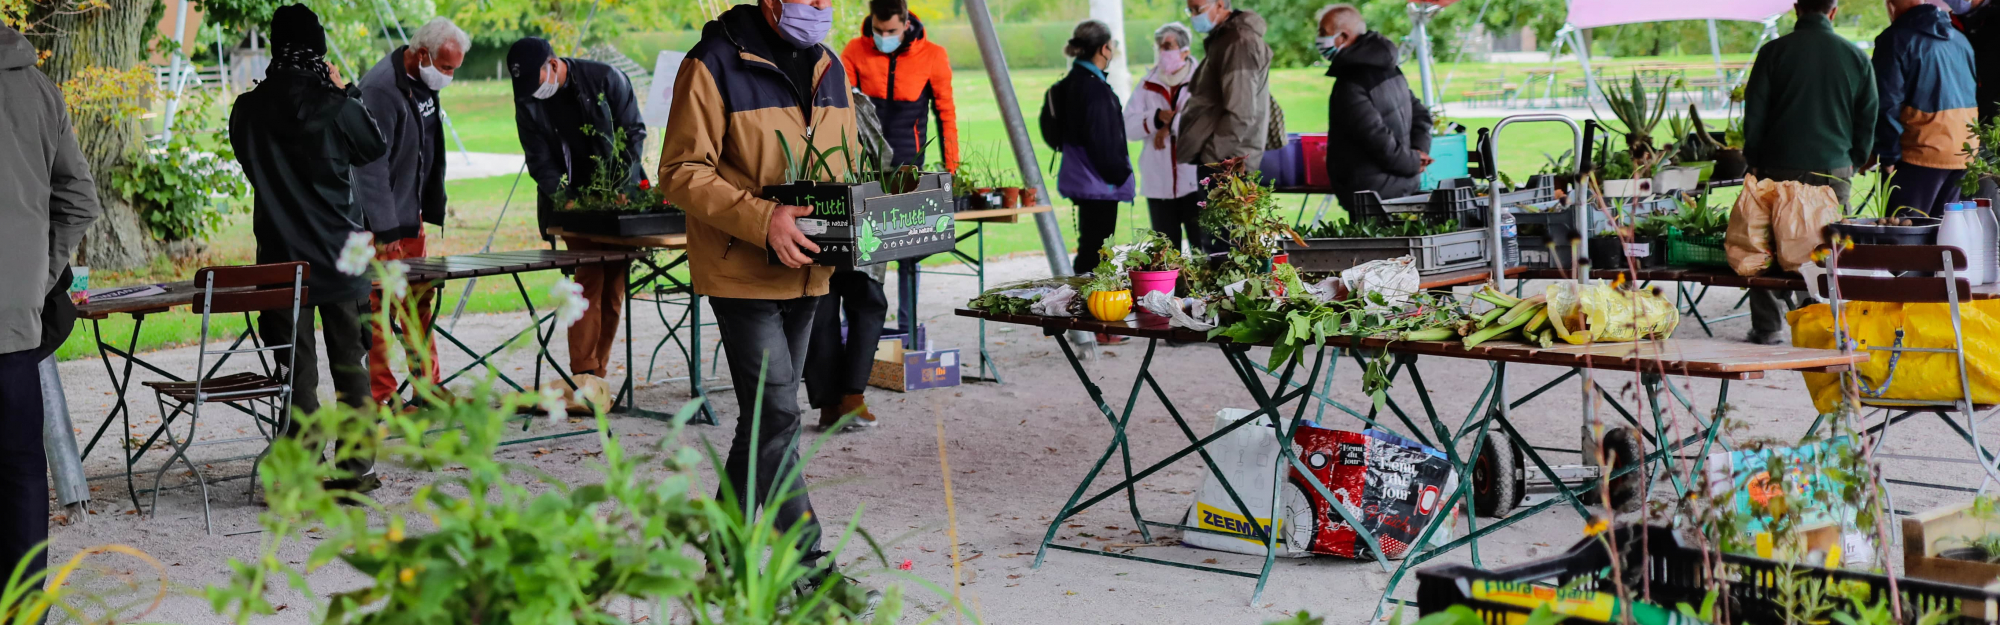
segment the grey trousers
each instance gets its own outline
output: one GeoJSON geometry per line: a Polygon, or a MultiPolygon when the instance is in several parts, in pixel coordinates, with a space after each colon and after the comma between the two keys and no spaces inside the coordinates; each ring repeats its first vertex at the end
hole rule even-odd
{"type": "MultiPolygon", "coordinates": [[[[1748,298],[1752,324],[1751,336],[1755,338],[1775,335],[1786,329],[1786,314],[1802,305],[1807,298],[1801,293],[1767,289],[1751,289],[1748,298]]],[[[1796,181],[1810,185],[1831,187],[1843,207],[1849,206],[1851,191],[1851,178],[1854,172],[1852,166],[1830,171],[1814,171],[1777,168],[1758,168],[1757,175],[1762,178],[1777,181],[1796,181]]]]}
{"type": "Polygon", "coordinates": [[[763,300],[710,297],[740,410],[724,466],[729,486],[748,513],[758,507],[774,506],[777,530],[786,532],[796,524],[805,524],[801,543],[809,561],[818,559],[820,529],[809,499],[797,450],[802,429],[802,410],[797,397],[820,297],[804,297],[786,300],[763,300]],[[796,479],[778,490],[780,479],[794,471],[796,479]],[[754,489],[749,483],[751,466],[756,472],[754,489]]]}
{"type": "MultiPolygon", "coordinates": [[[[293,387],[291,405],[299,413],[309,414],[320,409],[317,342],[311,326],[312,312],[317,311],[337,400],[349,406],[364,407],[372,404],[369,375],[366,362],[372,329],[361,313],[370,307],[366,298],[350,301],[324,303],[302,307],[305,318],[299,327],[293,349],[274,352],[282,379],[286,363],[293,363],[295,368],[290,374],[293,387]]],[[[265,345],[282,344],[292,339],[294,322],[290,309],[259,313],[259,334],[265,345]]],[[[337,466],[359,476],[372,472],[374,458],[357,458],[342,459],[337,466]]],[[[298,427],[294,422],[285,434],[298,435],[298,427]]],[[[342,441],[336,449],[346,449],[342,441]]]]}

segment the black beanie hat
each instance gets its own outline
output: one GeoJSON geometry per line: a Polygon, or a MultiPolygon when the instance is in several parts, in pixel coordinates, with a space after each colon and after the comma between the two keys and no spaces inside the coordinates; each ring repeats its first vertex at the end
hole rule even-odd
{"type": "Polygon", "coordinates": [[[316,55],[323,55],[327,49],[326,37],[318,16],[310,9],[302,4],[293,4],[280,7],[273,12],[270,29],[270,39],[273,48],[286,48],[306,51],[316,55]]]}
{"type": "Polygon", "coordinates": [[[506,61],[514,92],[517,97],[526,96],[540,87],[540,68],[556,55],[548,41],[535,37],[526,37],[515,42],[508,51],[506,61]]]}

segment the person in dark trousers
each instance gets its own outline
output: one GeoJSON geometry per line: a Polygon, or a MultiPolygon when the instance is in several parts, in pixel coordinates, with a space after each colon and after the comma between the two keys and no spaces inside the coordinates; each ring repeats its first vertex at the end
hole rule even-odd
{"type": "MultiPolygon", "coordinates": [[[[364,102],[390,147],[387,156],[357,168],[355,193],[375,242],[377,261],[424,258],[427,254],[426,222],[442,228],[446,212],[446,159],[438,93],[449,84],[469,45],[469,37],[447,18],[438,17],[418,28],[409,45],[392,50],[358,81],[364,102]]],[[[435,311],[436,283],[410,284],[409,300],[415,307],[417,327],[405,327],[402,340],[412,377],[422,377],[442,392],[440,370],[431,331],[435,311]]],[[[391,367],[388,339],[376,332],[370,342],[368,363],[373,401],[386,405],[396,398],[398,383],[391,367]]],[[[380,311],[381,293],[377,290],[370,293],[370,314],[380,311]]]]}
{"type": "MultiPolygon", "coordinates": [[[[560,226],[561,204],[569,186],[580,188],[594,178],[601,163],[627,171],[626,184],[633,189],[647,181],[640,154],[645,144],[646,128],[628,78],[622,72],[606,64],[588,60],[557,57],[548,41],[530,36],[514,43],[507,54],[507,68],[512,80],[517,128],[528,172],[537,185],[538,229],[547,240],[549,228],[560,226]],[[613,133],[623,134],[623,146],[614,146],[613,133]]],[[[568,329],[567,341],[572,375],[605,377],[622,312],[630,262],[616,262],[577,267],[574,276],[590,306],[583,317],[568,329]]],[[[632,248],[565,236],[564,243],[569,250],[624,250],[632,248]]]]}
{"type": "MultiPolygon", "coordinates": [[[[0,159],[0,220],[10,226],[0,234],[0,260],[13,274],[0,282],[0,511],[0,566],[10,572],[48,538],[49,497],[43,436],[44,408],[37,365],[57,348],[45,338],[45,332],[67,333],[65,328],[43,328],[48,293],[63,288],[62,275],[85,232],[101,211],[95,182],[79,146],[60,90],[36,66],[40,56],[23,34],[0,21],[0,152],[8,156],[0,159]]],[[[37,553],[22,574],[33,575],[46,569],[47,553],[37,553]]]]}
{"type": "Polygon", "coordinates": [[[1195,166],[1176,162],[1173,151],[1179,141],[1183,110],[1190,96],[1188,83],[1199,63],[1191,54],[1192,34],[1178,22],[1168,22],[1154,31],[1155,63],[1125,106],[1124,117],[1127,139],[1141,142],[1139,193],[1146,198],[1153,229],[1165,235],[1178,250],[1185,236],[1191,250],[1198,253],[1207,249],[1210,244],[1197,219],[1202,199],[1195,166]]]}
{"type": "Polygon", "coordinates": [[[1350,4],[1331,5],[1320,14],[1317,48],[1330,65],[1327,75],[1336,79],[1330,94],[1326,165],[1330,185],[1344,208],[1352,214],[1354,193],[1373,190],[1386,200],[1418,193],[1422,171],[1430,162],[1432,115],[1411,90],[1397,63],[1396,45],[1378,32],[1369,31],[1359,11],[1350,4]]]}
{"type": "MultiPolygon", "coordinates": [[[[356,85],[347,84],[324,58],[328,45],[318,17],[303,4],[277,8],[270,23],[271,61],[264,81],[235,99],[229,121],[231,145],[253,192],[253,232],[257,243],[256,262],[262,264],[302,261],[309,265],[308,296],[296,321],[289,308],[259,313],[260,332],[266,337],[293,336],[294,323],[308,324],[296,333],[295,355],[277,351],[276,362],[294,362],[295,370],[285,373],[293,383],[292,405],[306,414],[320,409],[318,355],[311,327],[313,311],[318,313],[328,364],[338,401],[357,408],[373,404],[365,361],[370,329],[363,315],[368,305],[369,279],[337,270],[336,261],[353,235],[366,233],[366,217],[355,199],[355,169],[383,157],[389,150],[356,85]]],[[[329,487],[365,492],[379,486],[371,457],[359,457],[342,449],[337,466],[350,474],[329,483],[329,487]]]]}
{"type": "MultiPolygon", "coordinates": [[[[1874,137],[1877,102],[1873,72],[1866,54],[1834,31],[1831,20],[1837,11],[1836,0],[1801,0],[1795,4],[1797,19],[1794,30],[1760,49],[1745,86],[1744,154],[1753,174],[1757,178],[1832,187],[1843,206],[1849,202],[1851,176],[1866,163],[1874,137]]],[[[1787,312],[1801,304],[1798,294],[1788,290],[1752,289],[1749,295],[1752,326],[1747,342],[1774,346],[1783,343],[1787,312]]]]}
{"type": "MultiPolygon", "coordinates": [[[[856,145],[856,119],[846,75],[834,51],[821,44],[832,25],[831,0],[760,0],[759,4],[735,6],[708,23],[678,70],[660,164],[660,180],[668,199],[687,210],[689,267],[694,288],[715,310],[740,412],[723,470],[730,490],[746,508],[773,507],[779,530],[803,529],[804,565],[815,571],[798,590],[820,589],[840,577],[821,546],[821,530],[805,487],[797,451],[803,418],[796,398],[819,297],[827,293],[831,268],[811,266],[807,253],[820,249],[802,233],[796,221],[813,213],[811,207],[783,205],[762,197],[764,186],[788,183],[786,152],[856,145]],[[779,489],[780,479],[788,475],[798,478],[779,489]]],[[[836,593],[865,593],[867,601],[879,600],[879,593],[842,583],[836,593]]],[[[831,180],[848,173],[844,158],[829,161],[831,180]]]]}
{"type": "Polygon", "coordinates": [[[1100,252],[1116,227],[1117,204],[1134,200],[1136,184],[1124,130],[1122,106],[1102,69],[1119,54],[1109,29],[1102,21],[1086,20],[1076,26],[1064,52],[1073,60],[1068,74],[1050,89],[1062,144],[1051,146],[1063,155],[1057,180],[1058,193],[1076,203],[1078,246],[1072,269],[1078,274],[1089,273],[1100,264],[1100,252]]]}
{"type": "Polygon", "coordinates": [[[957,172],[960,161],[958,129],[950,60],[945,48],[927,38],[923,22],[908,9],[907,0],[869,0],[869,15],[862,20],[861,35],[849,41],[840,54],[850,84],[870,98],[894,156],[884,161],[888,166],[914,165],[924,167],[941,162],[946,171],[957,172]],[[934,114],[939,130],[938,152],[943,158],[938,161],[927,161],[928,118],[934,114]]]}
{"type": "Polygon", "coordinates": [[[1927,215],[1941,216],[1944,204],[1959,200],[1959,183],[1968,165],[1965,147],[1979,148],[1978,140],[1969,127],[1977,118],[1977,89],[1972,46],[1952,25],[1947,13],[1923,0],[1888,0],[1892,24],[1874,39],[1873,61],[1879,112],[1875,125],[1874,152],[1894,187],[1887,200],[1893,209],[1912,208],[1927,215]]]}

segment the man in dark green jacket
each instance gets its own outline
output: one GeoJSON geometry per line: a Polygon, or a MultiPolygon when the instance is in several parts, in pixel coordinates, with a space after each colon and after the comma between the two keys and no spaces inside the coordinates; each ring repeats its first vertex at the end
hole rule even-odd
{"type": "MultiPolygon", "coordinates": [[[[1857,47],[1834,32],[1830,21],[1837,9],[1835,0],[1799,0],[1795,6],[1798,17],[1794,31],[1767,44],[1758,54],[1745,89],[1744,154],[1753,175],[1759,178],[1831,187],[1844,205],[1849,201],[1850,179],[1865,164],[1873,141],[1877,101],[1870,59],[1857,47]]],[[[1748,342],[1771,345],[1781,343],[1787,310],[1796,306],[1795,293],[1756,289],[1750,295],[1752,327],[1748,342]]]]}

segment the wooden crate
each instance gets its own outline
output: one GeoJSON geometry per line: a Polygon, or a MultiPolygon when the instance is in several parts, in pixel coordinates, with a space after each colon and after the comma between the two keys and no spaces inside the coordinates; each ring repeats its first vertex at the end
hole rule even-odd
{"type": "MultiPolygon", "coordinates": [[[[1946,538],[1979,536],[2000,531],[2000,522],[1977,518],[1972,513],[1972,502],[1944,506],[1902,518],[1902,537],[1905,560],[1905,575],[1909,577],[2000,591],[2000,565],[1938,557],[1940,552],[1962,546],[1946,538]]],[[[2000,614],[2000,609],[1990,602],[1985,605],[1966,605],[1964,611],[1966,615],[1981,619],[1990,614],[2000,614]]]]}

